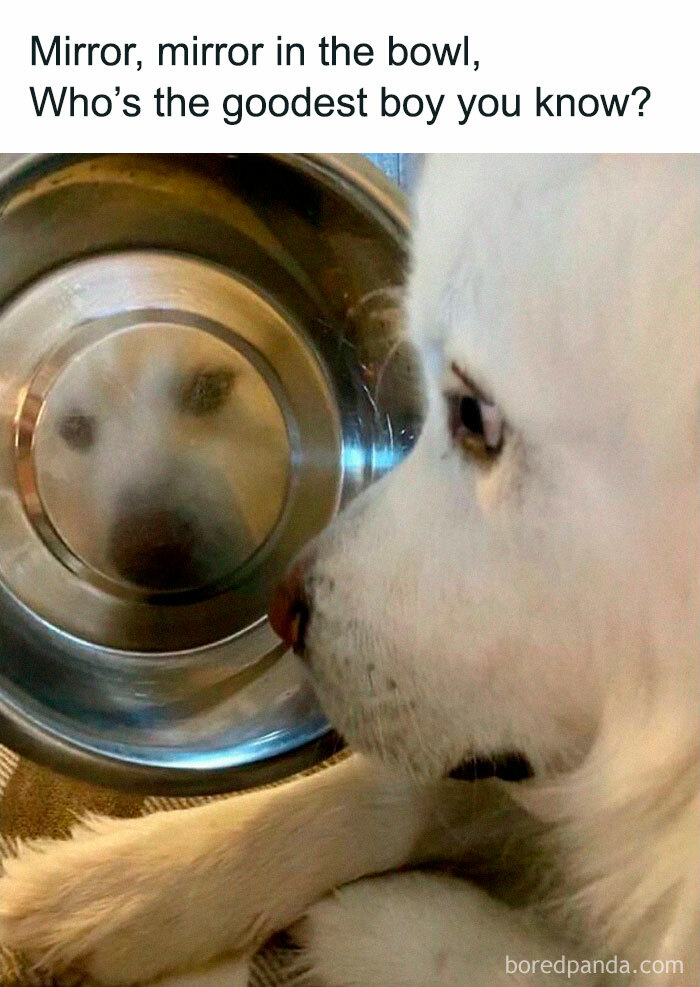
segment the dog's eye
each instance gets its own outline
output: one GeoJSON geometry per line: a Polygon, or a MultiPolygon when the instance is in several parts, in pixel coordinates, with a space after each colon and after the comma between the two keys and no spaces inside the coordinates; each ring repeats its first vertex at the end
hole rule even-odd
{"type": "Polygon", "coordinates": [[[227,368],[211,368],[198,370],[183,381],[178,389],[177,398],[178,405],[181,410],[195,416],[204,416],[213,414],[221,408],[229,396],[235,377],[234,372],[227,368]]]}
{"type": "Polygon", "coordinates": [[[61,437],[66,444],[77,451],[84,452],[90,449],[95,443],[97,431],[97,422],[95,417],[78,411],[70,411],[60,420],[58,429],[61,437]]]}
{"type": "Polygon", "coordinates": [[[489,460],[498,455],[503,445],[504,429],[504,420],[498,408],[492,403],[475,395],[460,393],[447,395],[450,431],[453,437],[466,452],[482,460],[489,460]]]}

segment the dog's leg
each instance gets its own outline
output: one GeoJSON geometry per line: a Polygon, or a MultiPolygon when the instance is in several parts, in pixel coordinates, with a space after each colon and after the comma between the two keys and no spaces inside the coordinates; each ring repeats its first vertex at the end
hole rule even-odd
{"type": "Polygon", "coordinates": [[[215,961],[206,968],[180,974],[168,975],[158,979],[152,987],[248,987],[249,981],[249,965],[247,961],[225,960],[215,961]]]}
{"type": "Polygon", "coordinates": [[[106,984],[142,983],[163,973],[197,968],[219,954],[249,955],[274,931],[287,927],[312,903],[333,888],[365,875],[397,867],[409,861],[428,823],[436,795],[387,774],[356,755],[335,767],[296,782],[191,809],[157,814],[134,820],[96,820],[77,830],[72,840],[23,848],[16,858],[7,860],[0,886],[0,933],[5,944],[23,951],[39,964],[57,970],[74,966],[106,984]]]}
{"type": "Polygon", "coordinates": [[[310,983],[327,987],[460,987],[538,982],[572,985],[579,981],[565,969],[561,975],[552,964],[564,955],[567,949],[547,938],[532,917],[503,905],[467,881],[444,875],[411,872],[360,880],[315,903],[292,931],[303,949],[301,964],[310,983]],[[527,975],[526,963],[531,965],[537,963],[534,976],[527,975]],[[551,965],[542,970],[543,959],[551,965]]]}

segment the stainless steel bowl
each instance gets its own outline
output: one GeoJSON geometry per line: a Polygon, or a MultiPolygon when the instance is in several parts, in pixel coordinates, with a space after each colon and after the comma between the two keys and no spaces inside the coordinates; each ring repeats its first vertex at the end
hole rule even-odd
{"type": "Polygon", "coordinates": [[[296,661],[278,642],[264,616],[272,586],[295,553],[342,505],[393,465],[411,446],[420,416],[411,355],[397,339],[398,299],[405,268],[406,217],[400,193],[363,158],[319,156],[108,156],[22,157],[0,169],[0,739],[21,751],[75,774],[126,787],[185,793],[211,792],[279,777],[323,757],[335,742],[296,661]]]}

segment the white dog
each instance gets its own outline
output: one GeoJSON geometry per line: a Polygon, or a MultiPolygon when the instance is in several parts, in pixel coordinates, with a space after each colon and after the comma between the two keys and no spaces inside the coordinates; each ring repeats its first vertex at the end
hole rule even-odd
{"type": "Polygon", "coordinates": [[[329,987],[460,987],[532,982],[695,984],[698,978],[698,161],[690,156],[450,157],[428,160],[418,200],[407,322],[425,358],[429,414],[414,453],[322,534],[276,596],[272,622],[302,655],[329,716],[358,753],[338,766],[292,784],[193,809],[134,820],[89,822],[69,841],[25,849],[8,864],[0,889],[3,939],[55,971],[76,966],[104,984],[142,984],[166,974],[168,984],[245,984],[242,963],[273,931],[293,926],[311,982],[329,987]],[[519,782],[449,780],[474,758],[529,765],[533,777],[519,782]]]}

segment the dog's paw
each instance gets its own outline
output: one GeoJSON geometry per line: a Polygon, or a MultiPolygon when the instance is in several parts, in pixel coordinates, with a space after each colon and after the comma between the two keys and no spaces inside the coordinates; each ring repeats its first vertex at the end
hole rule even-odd
{"type": "Polygon", "coordinates": [[[311,907],[300,922],[291,929],[291,935],[301,949],[299,967],[304,973],[304,982],[331,987],[354,985],[365,987],[393,987],[397,984],[414,987],[439,984],[445,987],[465,983],[463,979],[454,979],[448,966],[453,960],[448,951],[433,942],[434,932],[430,911],[436,900],[432,886],[420,874],[410,873],[365,879],[340,888],[311,907]]]}
{"type": "Polygon", "coordinates": [[[36,967],[58,973],[79,971],[101,985],[144,984],[167,972],[197,968],[225,949],[245,957],[266,934],[245,908],[237,916],[221,904],[221,888],[206,872],[217,863],[207,859],[207,842],[196,839],[197,818],[189,826],[177,811],[133,820],[90,819],[76,830],[70,840],[45,842],[22,846],[16,856],[6,859],[0,885],[0,942],[21,953],[36,967]]]}
{"type": "MultiPolygon", "coordinates": [[[[295,924],[290,933],[301,948],[299,966],[308,982],[329,987],[433,987],[462,987],[466,984],[510,986],[514,980],[505,963],[506,954],[517,962],[537,955],[553,962],[561,956],[562,944],[549,939],[530,914],[508,908],[468,882],[445,874],[405,872],[359,880],[343,887],[310,907],[301,921],[295,924]]],[[[567,978],[554,973],[550,981],[553,987],[563,987],[567,978]]]]}
{"type": "Polygon", "coordinates": [[[139,832],[132,821],[88,820],[68,841],[46,841],[20,846],[17,855],[6,860],[0,884],[0,942],[18,951],[39,968],[62,974],[70,970],[81,970],[106,984],[130,983],[160,972],[157,962],[150,971],[149,959],[159,947],[153,914],[149,923],[148,912],[155,907],[154,888],[148,888],[147,874],[156,879],[157,853],[146,858],[143,828],[139,832]],[[139,844],[140,860],[128,859],[135,849],[134,836],[139,844]]]}

